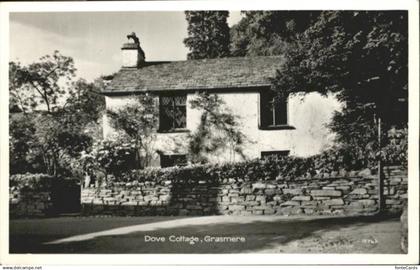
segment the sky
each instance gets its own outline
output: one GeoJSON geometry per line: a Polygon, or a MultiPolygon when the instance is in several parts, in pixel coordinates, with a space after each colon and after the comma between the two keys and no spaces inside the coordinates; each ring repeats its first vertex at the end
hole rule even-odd
{"type": "MultiPolygon", "coordinates": [[[[147,61],[162,61],[185,60],[188,50],[183,43],[183,39],[187,37],[187,24],[184,13],[179,11],[148,12],[52,12],[10,13],[10,61],[19,61],[23,64],[30,64],[46,54],[52,54],[56,49],[63,55],[73,57],[77,70],[77,76],[92,81],[99,76],[111,74],[119,70],[122,62],[120,49],[123,43],[127,41],[126,35],[134,31],[140,39],[141,46],[145,52],[147,61]]],[[[231,11],[227,22],[230,26],[238,22],[241,16],[239,11],[231,11]]]]}

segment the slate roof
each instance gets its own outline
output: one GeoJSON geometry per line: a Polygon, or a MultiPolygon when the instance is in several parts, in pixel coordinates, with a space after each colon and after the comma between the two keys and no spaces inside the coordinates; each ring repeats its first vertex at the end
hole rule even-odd
{"type": "Polygon", "coordinates": [[[107,85],[103,91],[104,94],[118,94],[151,91],[218,89],[227,89],[236,88],[269,86],[270,82],[268,78],[273,77],[284,61],[281,56],[261,56],[257,57],[237,57],[213,59],[179,61],[171,62],[151,62],[140,68],[123,68],[116,74],[111,82],[107,85]]]}

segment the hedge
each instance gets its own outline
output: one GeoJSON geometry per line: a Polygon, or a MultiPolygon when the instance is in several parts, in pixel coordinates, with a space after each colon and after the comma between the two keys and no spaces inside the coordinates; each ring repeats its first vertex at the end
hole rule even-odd
{"type": "Polygon", "coordinates": [[[309,158],[287,157],[265,159],[261,160],[257,159],[243,162],[220,164],[190,165],[182,167],[158,168],[147,168],[143,170],[132,170],[120,176],[108,176],[108,184],[117,184],[123,182],[128,182],[134,185],[139,182],[161,182],[170,181],[173,183],[184,184],[193,183],[202,180],[209,182],[218,182],[227,181],[232,178],[250,182],[256,182],[274,180],[273,179],[291,181],[296,179],[309,178],[323,178],[331,176],[354,176],[357,170],[347,170],[337,165],[326,165],[322,160],[320,156],[315,156],[309,158]]]}
{"type": "Polygon", "coordinates": [[[39,191],[45,191],[50,190],[55,179],[55,178],[56,177],[45,174],[33,174],[28,173],[24,174],[18,174],[10,175],[9,180],[9,188],[12,189],[26,190],[39,191]]]}
{"type": "MultiPolygon", "coordinates": [[[[183,167],[161,168],[148,168],[141,170],[122,170],[122,172],[114,175],[106,175],[108,183],[115,182],[175,181],[175,182],[204,180],[209,181],[220,181],[231,178],[241,179],[245,181],[261,181],[277,179],[286,180],[291,180],[299,178],[320,178],[338,175],[343,176],[349,175],[353,176],[356,171],[360,171],[366,169],[370,169],[375,175],[379,157],[383,162],[383,166],[398,165],[407,166],[407,129],[400,130],[392,129],[388,133],[389,143],[379,152],[370,154],[366,156],[355,155],[350,146],[344,147],[334,147],[321,153],[321,154],[305,158],[290,156],[265,159],[256,159],[242,162],[221,164],[200,164],[190,165],[183,167]]],[[[103,170],[92,170],[93,175],[99,180],[104,177],[103,170]]]]}
{"type": "Polygon", "coordinates": [[[11,190],[15,189],[33,191],[51,191],[55,188],[63,188],[75,186],[79,183],[80,179],[72,178],[65,178],[63,177],[59,178],[46,174],[35,174],[28,173],[24,174],[18,174],[10,175],[9,180],[9,187],[11,190]]]}

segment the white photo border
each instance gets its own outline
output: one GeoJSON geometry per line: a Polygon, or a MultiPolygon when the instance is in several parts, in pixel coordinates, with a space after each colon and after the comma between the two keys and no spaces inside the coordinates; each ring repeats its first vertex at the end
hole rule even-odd
{"type": "Polygon", "coordinates": [[[311,0],[277,1],[215,1],[154,1],[132,2],[30,2],[0,3],[0,33],[1,37],[0,54],[1,67],[0,80],[0,183],[0,214],[1,220],[0,229],[0,260],[1,264],[26,265],[74,265],[93,265],[104,264],[113,265],[118,264],[133,265],[245,265],[324,264],[419,264],[419,258],[419,81],[419,2],[415,0],[356,0],[348,1],[326,0],[315,1],[311,0]],[[195,10],[217,10],[354,10],[408,10],[409,14],[409,161],[408,165],[409,177],[408,203],[409,243],[409,254],[403,254],[254,254],[162,254],[134,254],[130,255],[112,254],[103,255],[71,254],[60,255],[56,254],[44,255],[27,254],[23,255],[9,254],[9,246],[8,175],[9,171],[8,144],[8,72],[9,50],[9,14],[13,12],[70,12],[93,11],[101,12],[124,11],[172,11],[195,10]]]}

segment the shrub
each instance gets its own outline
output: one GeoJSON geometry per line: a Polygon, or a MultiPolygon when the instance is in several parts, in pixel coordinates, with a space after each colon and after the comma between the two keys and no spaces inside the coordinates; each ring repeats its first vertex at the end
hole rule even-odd
{"type": "Polygon", "coordinates": [[[53,183],[56,177],[45,174],[33,174],[27,173],[25,174],[18,174],[10,175],[9,182],[9,188],[11,189],[28,190],[39,191],[43,191],[50,190],[53,183]]]}
{"type": "Polygon", "coordinates": [[[204,180],[217,182],[235,178],[252,182],[272,180],[276,179],[291,180],[299,178],[322,177],[333,173],[337,175],[341,171],[356,171],[364,169],[375,169],[380,156],[383,161],[383,165],[407,165],[407,129],[399,130],[393,129],[388,132],[388,138],[381,152],[372,153],[368,157],[355,159],[353,154],[348,152],[346,148],[332,148],[318,155],[304,158],[291,156],[249,160],[243,162],[219,164],[196,164],[183,167],[159,168],[148,168],[141,170],[135,170],[131,163],[135,150],[133,145],[117,142],[101,142],[92,153],[84,157],[86,161],[85,170],[90,171],[101,170],[107,174],[112,174],[115,182],[145,182],[149,181],[156,182],[171,181],[180,183],[184,182],[204,180]]]}
{"type": "Polygon", "coordinates": [[[33,121],[34,115],[26,115],[22,113],[9,114],[9,150],[10,174],[20,174],[28,172],[33,173],[40,173],[46,171],[42,155],[35,146],[35,138],[34,134],[36,130],[36,126],[33,121]]]}
{"type": "Polygon", "coordinates": [[[401,164],[407,167],[408,157],[408,128],[402,129],[397,129],[393,128],[388,131],[387,136],[388,142],[386,146],[382,148],[381,155],[382,159],[385,163],[390,165],[401,164]]]}
{"type": "MultiPolygon", "coordinates": [[[[157,168],[147,168],[143,170],[127,170],[125,174],[121,173],[115,177],[115,181],[120,182],[158,182],[171,181],[179,184],[199,181],[204,180],[215,183],[223,181],[227,181],[231,178],[240,179],[251,182],[267,181],[276,179],[290,181],[299,178],[324,177],[325,175],[337,174],[341,171],[354,171],[367,168],[372,169],[376,167],[377,163],[371,162],[368,167],[360,168],[360,163],[354,163],[352,159],[347,156],[345,151],[341,149],[331,149],[321,154],[305,158],[289,156],[263,159],[257,159],[236,163],[191,165],[183,167],[157,168]]],[[[398,147],[401,150],[392,154],[387,154],[385,165],[391,165],[400,164],[406,157],[404,148],[398,147]]],[[[400,142],[404,141],[402,133],[399,133],[400,142]]],[[[395,145],[401,145],[396,142],[395,145]]],[[[395,146],[387,146],[391,148],[395,146]]]]}
{"type": "Polygon", "coordinates": [[[188,150],[189,154],[189,159],[194,163],[207,163],[209,155],[213,155],[221,149],[229,151],[229,160],[233,161],[236,155],[244,157],[242,144],[248,139],[246,137],[239,128],[240,125],[238,116],[234,115],[225,105],[225,102],[217,94],[200,93],[196,98],[191,100],[190,104],[192,108],[202,111],[200,122],[196,131],[189,136],[189,146],[188,150]]]}
{"type": "Polygon", "coordinates": [[[79,164],[80,170],[89,174],[95,174],[98,170],[106,175],[113,174],[119,176],[137,167],[135,160],[136,152],[136,148],[134,143],[120,140],[111,141],[107,140],[103,140],[93,144],[92,150],[89,152],[83,152],[79,164]]]}
{"type": "Polygon", "coordinates": [[[156,137],[156,133],[158,122],[158,109],[156,105],[156,101],[154,96],[147,94],[134,96],[132,98],[137,102],[133,104],[129,104],[115,112],[111,110],[106,111],[111,124],[115,130],[119,131],[120,135],[128,137],[131,144],[134,144],[137,151],[135,157],[141,167],[146,167],[151,164],[153,149],[151,146],[156,137]]]}
{"type": "Polygon", "coordinates": [[[319,172],[314,169],[314,163],[312,159],[307,158],[283,157],[281,158],[274,158],[261,160],[257,159],[243,162],[220,164],[211,164],[191,165],[183,167],[157,168],[147,168],[143,170],[133,170],[126,174],[121,174],[114,179],[118,182],[148,182],[146,181],[160,182],[171,181],[179,184],[199,181],[204,179],[210,182],[216,183],[222,181],[227,181],[232,178],[241,179],[252,182],[265,181],[279,179],[291,180],[300,177],[314,176],[319,172]]]}

